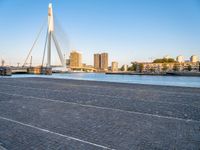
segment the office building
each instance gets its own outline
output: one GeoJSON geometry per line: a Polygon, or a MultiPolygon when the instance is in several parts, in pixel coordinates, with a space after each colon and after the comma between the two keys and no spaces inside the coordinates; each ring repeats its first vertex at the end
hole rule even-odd
{"type": "Polygon", "coordinates": [[[76,51],[72,51],[70,54],[70,68],[82,67],[82,54],[76,51]]]}
{"type": "Polygon", "coordinates": [[[101,68],[101,54],[94,54],[94,68],[98,70],[101,68]]]}
{"type": "Polygon", "coordinates": [[[105,71],[109,70],[108,69],[108,53],[102,53],[101,56],[101,69],[105,71]]]}
{"type": "Polygon", "coordinates": [[[114,72],[118,71],[118,62],[112,62],[111,69],[112,72],[114,72]]]}
{"type": "Polygon", "coordinates": [[[177,56],[176,61],[179,63],[184,63],[184,57],[182,55],[178,55],[180,56],[177,56]]]}
{"type": "Polygon", "coordinates": [[[197,55],[192,55],[190,59],[191,62],[194,63],[198,62],[199,60],[197,55]]]}
{"type": "Polygon", "coordinates": [[[96,71],[107,71],[108,69],[108,53],[103,53],[99,54],[94,54],[94,68],[98,70],[96,71]]]}

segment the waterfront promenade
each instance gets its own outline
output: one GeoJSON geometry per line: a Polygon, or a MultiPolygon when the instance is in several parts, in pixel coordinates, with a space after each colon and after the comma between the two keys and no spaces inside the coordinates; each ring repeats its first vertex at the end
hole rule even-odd
{"type": "Polygon", "coordinates": [[[133,149],[182,149],[200,149],[200,88],[174,87],[166,86],[146,85],[85,81],[61,79],[39,78],[0,78],[0,149],[16,150],[37,149],[76,149],[86,150],[107,149],[132,150],[133,149]]]}

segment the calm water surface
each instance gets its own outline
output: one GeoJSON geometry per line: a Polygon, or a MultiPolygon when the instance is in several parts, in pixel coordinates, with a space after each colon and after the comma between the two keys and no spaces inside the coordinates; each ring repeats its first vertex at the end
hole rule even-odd
{"type": "Polygon", "coordinates": [[[175,86],[194,87],[200,87],[200,77],[192,77],[172,76],[149,76],[141,75],[143,76],[137,75],[106,75],[102,73],[66,73],[64,74],[54,74],[50,76],[40,75],[14,75],[10,78],[27,77],[35,77],[54,78],[68,79],[83,80],[102,81],[112,82],[129,83],[147,84],[158,85],[166,85],[175,86]]]}

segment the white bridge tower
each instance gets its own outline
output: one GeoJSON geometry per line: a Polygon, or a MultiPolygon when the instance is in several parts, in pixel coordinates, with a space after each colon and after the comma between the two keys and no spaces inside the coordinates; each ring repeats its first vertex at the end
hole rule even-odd
{"type": "Polygon", "coordinates": [[[53,10],[51,2],[48,7],[48,42],[47,57],[47,67],[51,67],[51,47],[52,41],[54,42],[57,52],[59,56],[59,58],[63,67],[64,67],[65,70],[66,68],[66,64],[62,53],[59,45],[54,32],[54,25],[53,10]]]}

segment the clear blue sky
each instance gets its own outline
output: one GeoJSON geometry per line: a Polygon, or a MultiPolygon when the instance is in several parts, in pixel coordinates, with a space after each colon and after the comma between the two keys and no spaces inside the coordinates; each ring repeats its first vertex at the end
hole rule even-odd
{"type": "MultiPolygon", "coordinates": [[[[47,11],[48,3],[52,1],[55,16],[62,28],[58,30],[60,34],[58,36],[63,37],[61,41],[62,43],[63,52],[69,54],[71,49],[76,49],[82,52],[83,56],[83,62],[89,64],[93,64],[93,54],[97,52],[109,52],[109,61],[117,61],[121,64],[128,64],[132,61],[148,61],[152,58],[161,57],[168,55],[175,57],[178,55],[184,55],[187,60],[193,54],[200,56],[200,0],[51,0],[0,0],[0,56],[8,63],[16,65],[17,62],[22,62],[25,58],[42,24],[47,16],[47,11]],[[63,30],[66,34],[62,34],[63,30]]],[[[37,46],[33,56],[33,60],[40,60],[44,46],[37,46]],[[41,54],[38,54],[40,50],[41,54]]],[[[42,37],[38,45],[42,45],[44,41],[42,37]]]]}

